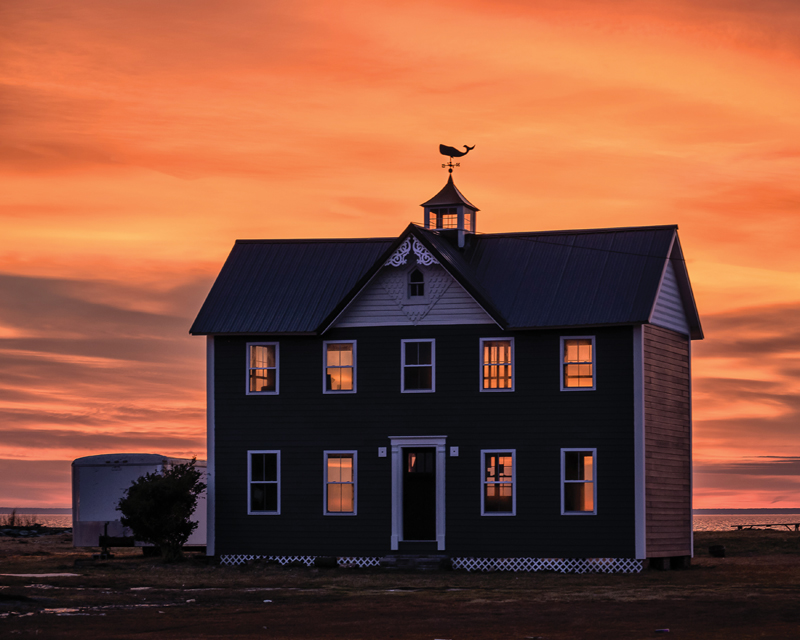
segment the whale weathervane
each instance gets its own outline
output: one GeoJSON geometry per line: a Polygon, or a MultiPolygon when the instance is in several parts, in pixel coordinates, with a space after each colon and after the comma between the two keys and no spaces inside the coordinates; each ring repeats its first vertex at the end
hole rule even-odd
{"type": "Polygon", "coordinates": [[[466,151],[460,151],[456,148],[440,144],[439,147],[440,154],[450,157],[450,161],[446,164],[442,164],[442,168],[449,167],[449,173],[452,174],[454,167],[459,167],[461,163],[453,163],[453,158],[465,156],[470,151],[474,149],[475,145],[471,146],[463,145],[466,151]]]}

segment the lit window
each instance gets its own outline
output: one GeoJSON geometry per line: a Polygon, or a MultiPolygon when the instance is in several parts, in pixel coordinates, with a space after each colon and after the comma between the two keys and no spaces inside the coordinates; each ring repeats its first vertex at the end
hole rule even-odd
{"type": "Polygon", "coordinates": [[[481,353],[481,391],[513,391],[514,387],[513,374],[513,339],[480,339],[481,353]]]}
{"type": "Polygon", "coordinates": [[[345,452],[327,451],[325,455],[325,495],[324,514],[329,515],[356,515],[356,452],[352,451],[345,452]]]}
{"type": "Polygon", "coordinates": [[[409,297],[419,297],[424,296],[424,276],[418,269],[414,269],[409,276],[409,297]]]}
{"type": "Polygon", "coordinates": [[[514,465],[515,450],[481,450],[482,466],[482,493],[481,497],[482,515],[515,515],[515,472],[514,465]]]}
{"type": "Polygon", "coordinates": [[[401,347],[402,369],[401,386],[401,392],[435,392],[435,340],[401,340],[401,347]]]}
{"type": "Polygon", "coordinates": [[[324,358],[324,393],[354,393],[356,389],[356,344],[354,340],[344,342],[323,342],[324,358]]]}
{"type": "Polygon", "coordinates": [[[280,451],[248,451],[248,514],[280,515],[280,451]]]}
{"type": "Polygon", "coordinates": [[[594,344],[594,337],[562,337],[562,359],[561,390],[590,390],[595,389],[594,344]]]}
{"type": "Polygon", "coordinates": [[[596,514],[596,467],[595,463],[596,449],[562,449],[562,514],[569,515],[591,515],[596,514]]]}
{"type": "Polygon", "coordinates": [[[248,343],[248,393],[253,394],[257,393],[272,394],[278,394],[278,362],[279,358],[278,343],[248,343]]]}
{"type": "Polygon", "coordinates": [[[434,209],[430,212],[436,216],[436,229],[458,229],[458,221],[457,208],[453,207],[447,208],[434,209]]]}

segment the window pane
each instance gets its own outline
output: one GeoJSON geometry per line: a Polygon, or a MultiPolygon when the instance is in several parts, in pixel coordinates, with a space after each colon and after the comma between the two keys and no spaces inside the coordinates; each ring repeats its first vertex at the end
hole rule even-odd
{"type": "Polygon", "coordinates": [[[352,366],[352,344],[327,344],[327,366],[352,366]]]}
{"type": "Polygon", "coordinates": [[[354,486],[351,484],[335,484],[328,485],[327,506],[327,511],[332,513],[349,512],[354,512],[354,486]]]}
{"type": "Polygon", "coordinates": [[[432,367],[407,367],[404,372],[404,389],[409,390],[428,390],[432,388],[432,367]]]}
{"type": "Polygon", "coordinates": [[[251,481],[265,481],[264,458],[264,454],[251,454],[251,481]]]}
{"type": "Polygon", "coordinates": [[[565,365],[565,387],[593,387],[592,364],[585,365],[573,364],[565,365]]]}
{"type": "Polygon", "coordinates": [[[251,484],[251,511],[277,511],[277,491],[278,487],[277,483],[271,483],[267,484],[251,484]]]}
{"type": "Polygon", "coordinates": [[[431,355],[432,353],[432,342],[417,342],[418,347],[419,359],[418,364],[432,364],[432,359],[431,355]]]}
{"type": "Polygon", "coordinates": [[[485,485],[484,506],[484,512],[512,512],[513,508],[512,487],[510,484],[503,484],[499,485],[493,484],[485,485]]]}
{"type": "Polygon", "coordinates": [[[405,365],[414,365],[419,364],[419,356],[418,347],[419,343],[413,342],[405,342],[405,365]]]}
{"type": "Polygon", "coordinates": [[[328,482],[353,482],[353,459],[352,454],[328,454],[328,482]]]}
{"type": "Polygon", "coordinates": [[[254,368],[275,367],[275,345],[251,345],[251,362],[250,366],[254,368]]]}
{"type": "Polygon", "coordinates": [[[275,369],[250,369],[250,391],[252,392],[275,391],[275,379],[276,381],[275,369]]]}
{"type": "Polygon", "coordinates": [[[564,453],[565,480],[580,480],[593,481],[593,452],[568,451],[564,453]]]}
{"type": "Polygon", "coordinates": [[[332,391],[351,391],[353,388],[353,370],[350,368],[330,368],[326,370],[327,390],[332,391]]]}
{"type": "Polygon", "coordinates": [[[564,510],[570,512],[578,512],[593,511],[593,483],[566,483],[564,486],[564,510]]]}

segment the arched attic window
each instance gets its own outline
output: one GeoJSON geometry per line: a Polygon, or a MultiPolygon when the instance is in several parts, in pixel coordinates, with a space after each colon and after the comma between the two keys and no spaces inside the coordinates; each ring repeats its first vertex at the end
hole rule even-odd
{"type": "Polygon", "coordinates": [[[409,275],[409,297],[420,297],[424,296],[424,276],[418,269],[414,269],[409,275]]]}

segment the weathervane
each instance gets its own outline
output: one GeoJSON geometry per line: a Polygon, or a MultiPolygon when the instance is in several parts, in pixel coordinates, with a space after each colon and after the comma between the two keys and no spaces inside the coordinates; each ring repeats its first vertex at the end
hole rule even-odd
{"type": "Polygon", "coordinates": [[[445,164],[442,164],[442,168],[448,168],[449,173],[452,174],[454,167],[460,167],[460,163],[453,163],[453,157],[461,157],[467,154],[470,150],[474,149],[474,145],[471,147],[464,145],[466,151],[462,152],[455,148],[441,144],[439,146],[439,150],[442,155],[449,156],[450,158],[449,162],[445,164]]]}

